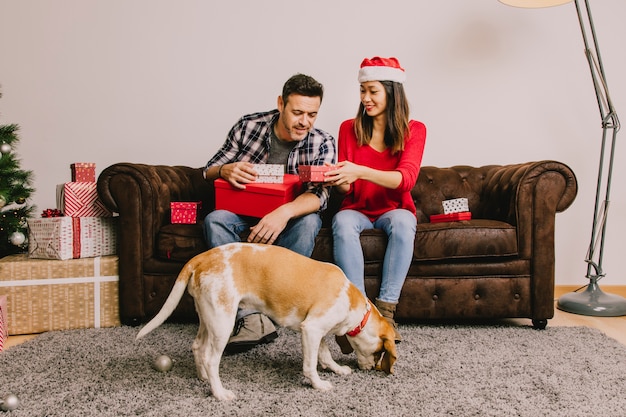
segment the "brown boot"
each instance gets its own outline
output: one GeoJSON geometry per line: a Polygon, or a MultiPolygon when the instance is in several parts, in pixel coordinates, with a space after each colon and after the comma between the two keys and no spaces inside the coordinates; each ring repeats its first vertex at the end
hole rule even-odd
{"type": "Polygon", "coordinates": [[[375,304],[377,308],[385,320],[393,327],[395,334],[394,338],[396,343],[400,343],[402,339],[397,327],[397,324],[394,319],[397,303],[391,303],[380,301],[379,299],[375,299],[375,304]]]}

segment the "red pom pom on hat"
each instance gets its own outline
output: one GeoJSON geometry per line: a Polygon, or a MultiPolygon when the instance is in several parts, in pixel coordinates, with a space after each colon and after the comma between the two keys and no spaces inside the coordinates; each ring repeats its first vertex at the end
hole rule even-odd
{"type": "Polygon", "coordinates": [[[405,70],[401,67],[399,62],[395,57],[385,58],[377,57],[377,56],[370,59],[367,58],[362,61],[358,76],[359,83],[370,81],[390,81],[402,83],[406,80],[405,70]]]}

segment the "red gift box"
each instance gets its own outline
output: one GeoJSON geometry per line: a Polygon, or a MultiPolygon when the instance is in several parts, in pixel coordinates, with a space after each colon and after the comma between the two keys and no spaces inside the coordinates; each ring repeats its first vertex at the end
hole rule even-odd
{"type": "Polygon", "coordinates": [[[457,212],[455,213],[444,214],[432,215],[430,217],[430,223],[451,222],[456,221],[471,220],[471,212],[457,212]]]}
{"type": "Polygon", "coordinates": [[[215,180],[214,184],[215,188],[215,205],[216,209],[228,210],[234,213],[241,215],[255,217],[262,217],[277,208],[286,203],[294,200],[302,192],[302,184],[299,179],[299,175],[289,174],[284,174],[283,184],[267,184],[251,183],[246,185],[246,189],[242,190],[232,187],[227,181],[220,179],[215,180]]]}
{"type": "Polygon", "coordinates": [[[7,311],[7,295],[0,295],[0,352],[3,350],[6,338],[8,336],[7,311]]]}
{"type": "Polygon", "coordinates": [[[201,207],[201,202],[170,202],[171,214],[171,224],[196,224],[198,212],[201,207]]]}
{"type": "Polygon", "coordinates": [[[71,182],[95,182],[95,163],[74,163],[70,165],[71,169],[71,182]]]}
{"type": "Polygon", "coordinates": [[[300,181],[305,182],[324,182],[324,173],[335,169],[335,166],[321,166],[303,165],[298,166],[298,170],[300,181]]]}
{"type": "Polygon", "coordinates": [[[105,207],[99,198],[97,191],[97,184],[94,182],[71,182],[57,185],[57,209],[61,211],[65,216],[74,217],[112,217],[112,212],[105,207]]]}

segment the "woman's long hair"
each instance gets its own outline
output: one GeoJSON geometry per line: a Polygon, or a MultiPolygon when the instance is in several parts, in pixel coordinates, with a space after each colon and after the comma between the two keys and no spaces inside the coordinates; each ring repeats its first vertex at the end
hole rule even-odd
{"type": "MultiPolygon", "coordinates": [[[[384,140],[385,145],[391,149],[391,153],[393,154],[404,149],[405,139],[408,133],[409,119],[409,106],[402,83],[389,81],[380,81],[385,90],[387,98],[386,117],[387,115],[387,125],[385,129],[384,140]]],[[[373,131],[373,118],[367,115],[363,103],[360,103],[358,112],[356,116],[354,125],[356,137],[360,146],[369,143],[372,137],[373,131]]]]}

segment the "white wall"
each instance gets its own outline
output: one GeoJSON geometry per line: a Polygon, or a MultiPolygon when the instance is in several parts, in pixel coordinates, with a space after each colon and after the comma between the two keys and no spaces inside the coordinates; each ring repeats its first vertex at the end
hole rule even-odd
{"type": "MultiPolygon", "coordinates": [[[[23,168],[34,170],[36,192],[33,199],[39,210],[55,207],[55,185],[69,180],[71,162],[96,162],[98,173],[108,165],[122,161],[200,166],[218,149],[230,127],[241,114],[273,108],[283,82],[296,71],[312,75],[325,85],[326,94],[317,125],[335,134],[342,119],[352,117],[358,106],[357,69],[364,56],[397,56],[409,74],[406,87],[412,106],[412,116],[428,125],[428,141],[423,164],[436,166],[502,164],[552,158],[569,164],[577,175],[580,189],[572,208],[557,216],[557,284],[586,284],[584,259],[590,236],[601,129],[599,116],[573,4],[548,9],[522,10],[502,5],[496,0],[462,0],[424,1],[320,0],[313,2],[286,0],[219,2],[200,0],[0,0],[0,124],[16,123],[21,126],[20,156],[23,168]]],[[[621,0],[601,0],[592,4],[608,80],[617,110],[626,108],[626,53],[624,49],[626,4],[621,0]]],[[[602,284],[625,285],[623,239],[626,234],[623,146],[618,146],[604,263],[607,277],[602,284]]]]}

